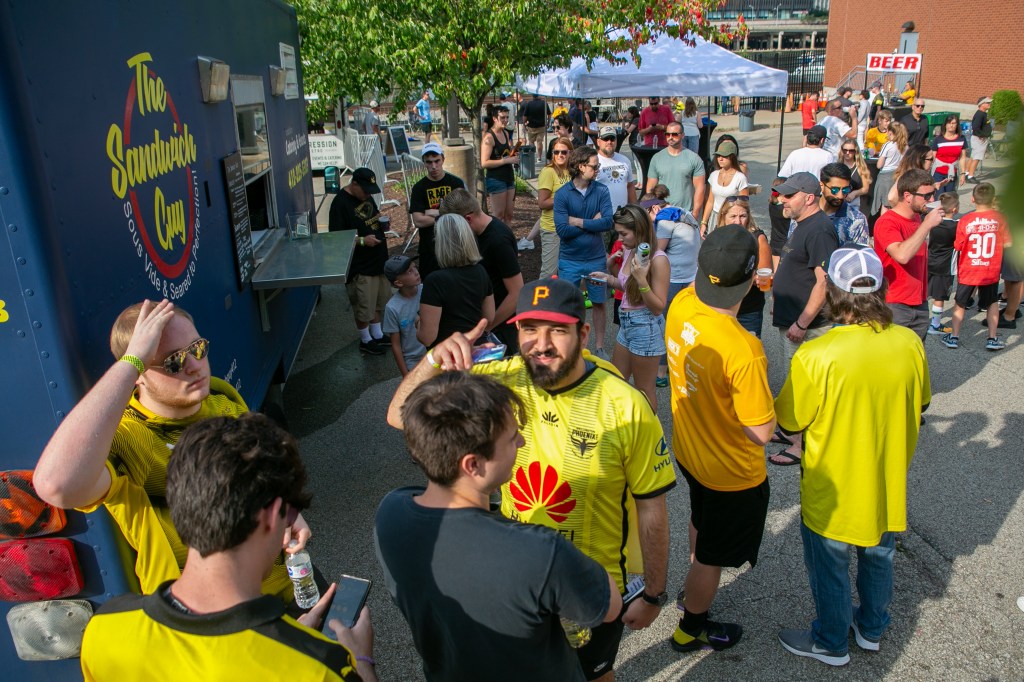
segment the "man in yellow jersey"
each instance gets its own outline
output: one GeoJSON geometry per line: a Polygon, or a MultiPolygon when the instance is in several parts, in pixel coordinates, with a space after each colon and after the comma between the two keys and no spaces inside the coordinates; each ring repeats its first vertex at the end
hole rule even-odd
{"type": "Polygon", "coordinates": [[[786,651],[836,666],[847,664],[850,630],[861,649],[878,652],[882,635],[890,621],[888,607],[892,597],[895,533],[906,529],[906,495],[907,473],[918,437],[921,415],[930,401],[929,373],[924,348],[914,331],[893,323],[893,313],[886,304],[886,284],[882,263],[874,250],[841,249],[831,254],[827,273],[826,306],[836,326],[823,336],[800,346],[795,355],[785,384],[775,403],[780,427],[786,432],[805,431],[801,484],[801,531],[806,566],[817,615],[810,629],[783,629],[778,636],[786,651]],[[852,607],[848,551],[856,549],[859,607],[852,607]],[[878,372],[879,358],[884,358],[886,371],[878,372]]]}
{"type": "Polygon", "coordinates": [[[263,415],[251,413],[237,417],[216,417],[198,422],[184,431],[167,469],[167,497],[176,529],[188,548],[188,559],[179,579],[166,581],[148,596],[124,595],[106,602],[90,621],[83,637],[81,664],[85,680],[266,680],[271,679],[376,680],[372,655],[373,632],[368,609],[364,607],[351,630],[335,619],[329,622],[337,643],[316,631],[335,588],[331,587],[318,605],[297,621],[285,614],[285,605],[274,597],[261,594],[261,581],[269,572],[296,515],[309,504],[311,495],[304,490],[307,475],[295,439],[263,415]]]}
{"type": "Polygon", "coordinates": [[[434,347],[421,364],[404,379],[389,407],[389,423],[401,424],[401,408],[413,388],[443,371],[468,370],[484,374],[511,388],[522,400],[529,415],[510,481],[502,486],[502,513],[509,518],[552,527],[573,542],[582,552],[602,565],[615,579],[620,591],[625,591],[628,559],[634,566],[637,558],[627,551],[630,540],[638,541],[646,588],[618,620],[595,627],[590,643],[577,650],[587,680],[614,680],[614,663],[624,624],[632,629],[644,629],[656,618],[666,601],[668,531],[665,495],[676,483],[659,420],[642,394],[622,379],[612,365],[584,352],[589,332],[582,293],[568,281],[551,278],[528,283],[520,292],[515,315],[509,321],[517,324],[521,356],[473,366],[472,345],[485,328],[486,319],[466,335],[456,334],[434,347]]]}
{"type": "MultiPolygon", "coordinates": [[[[159,303],[148,301],[130,306],[119,315],[111,331],[110,346],[116,361],[58,427],[41,456],[32,479],[41,498],[55,506],[91,512],[103,504],[138,555],[135,568],[143,593],[148,593],[165,580],[177,577],[188,552],[175,530],[165,498],[166,467],[173,448],[183,430],[192,423],[215,416],[239,416],[249,409],[232,385],[211,375],[208,354],[209,342],[200,336],[189,314],[166,300],[159,303]]],[[[291,600],[291,583],[280,558],[264,584],[264,591],[291,600]]],[[[310,537],[310,529],[300,515],[286,541],[296,538],[300,549],[310,537]]]]}
{"type": "Polygon", "coordinates": [[[691,510],[689,533],[691,566],[678,602],[684,612],[670,642],[676,651],[721,650],[734,646],[742,636],[741,625],[711,620],[709,610],[719,587],[722,567],[756,566],[770,495],[763,450],[775,428],[775,415],[767,375],[767,361],[761,342],[741,326],[736,317],[740,304],[751,287],[757,261],[757,241],[740,225],[729,225],[712,232],[700,248],[695,286],[681,292],[674,300],[666,320],[666,340],[673,421],[673,446],[678,464],[689,485],[691,510]]]}

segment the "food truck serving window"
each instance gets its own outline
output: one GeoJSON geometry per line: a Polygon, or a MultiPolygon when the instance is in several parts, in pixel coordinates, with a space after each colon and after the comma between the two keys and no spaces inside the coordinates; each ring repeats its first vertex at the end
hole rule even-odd
{"type": "Polygon", "coordinates": [[[266,230],[277,226],[271,155],[269,142],[270,128],[264,103],[264,83],[262,77],[238,75],[231,77],[232,101],[234,105],[237,140],[242,159],[242,167],[254,246],[260,242],[266,230]]]}

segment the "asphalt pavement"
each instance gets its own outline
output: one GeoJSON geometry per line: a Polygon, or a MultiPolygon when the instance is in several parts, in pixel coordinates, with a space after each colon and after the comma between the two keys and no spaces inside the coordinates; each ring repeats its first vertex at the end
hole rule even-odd
{"type": "MultiPolygon", "coordinates": [[[[1024,564],[1020,561],[1024,527],[1024,507],[1019,502],[1024,484],[1024,415],[1019,404],[1024,387],[1024,344],[1018,330],[1004,330],[1008,348],[997,353],[984,350],[985,333],[975,311],[965,322],[959,350],[946,349],[935,335],[926,340],[933,396],[908,478],[909,530],[901,534],[896,559],[892,621],[877,653],[862,652],[850,639],[851,663],[840,670],[786,653],[776,639],[779,628],[807,627],[814,616],[799,536],[799,468],[767,466],[772,499],[757,568],[726,571],[712,610],[714,619],[742,623],[744,639],[731,650],[680,655],[667,645],[679,614],[671,603],[648,629],[624,636],[616,667],[618,680],[869,680],[1018,680],[1024,678],[1024,615],[1014,603],[1024,592],[1024,564]]],[[[372,527],[376,505],[391,488],[425,482],[421,473],[410,461],[400,433],[385,424],[385,411],[399,379],[392,357],[361,357],[344,287],[327,286],[283,394],[289,427],[299,437],[314,494],[313,507],[305,514],[314,532],[310,555],[329,578],[346,573],[374,580],[369,600],[376,636],[375,657],[382,680],[420,680],[424,677],[406,624],[387,594],[373,548],[372,527]]],[[[671,536],[669,592],[680,590],[687,571],[688,496],[682,483],[668,495],[671,536]]],[[[753,182],[769,188],[775,173],[779,134],[778,127],[736,134],[753,182]]],[[[771,386],[777,393],[784,379],[780,341],[775,330],[767,325],[764,337],[771,386]]],[[[668,389],[661,389],[660,417],[667,434],[672,433],[668,389]]],[[[768,226],[765,193],[751,200],[759,225],[768,226]]],[[[787,125],[785,130],[784,151],[799,146],[799,125],[787,125]]],[[[982,171],[998,184],[1008,169],[995,162],[982,171]]],[[[969,187],[961,193],[962,206],[969,206],[969,187]]],[[[878,372],[884,372],[887,358],[878,357],[878,372]]]]}

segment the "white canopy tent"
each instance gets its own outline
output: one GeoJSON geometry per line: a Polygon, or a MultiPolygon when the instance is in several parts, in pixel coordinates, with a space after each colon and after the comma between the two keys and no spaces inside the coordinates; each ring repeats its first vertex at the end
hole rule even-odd
{"type": "Polygon", "coordinates": [[[623,55],[628,61],[623,64],[614,64],[604,59],[597,60],[589,71],[582,58],[573,59],[568,68],[545,70],[535,77],[519,81],[524,91],[550,97],[583,98],[630,98],[654,96],[716,96],[720,97],[783,96],[787,95],[788,73],[752,62],[726,49],[690,34],[696,45],[692,48],[682,40],[663,35],[640,48],[641,65],[637,67],[627,53],[623,55]]]}

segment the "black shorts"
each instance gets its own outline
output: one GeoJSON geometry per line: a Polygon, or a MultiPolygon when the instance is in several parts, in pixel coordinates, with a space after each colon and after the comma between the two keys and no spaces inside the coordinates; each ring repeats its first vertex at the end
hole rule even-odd
{"type": "Polygon", "coordinates": [[[584,646],[576,650],[582,669],[587,680],[595,680],[613,670],[623,631],[624,625],[621,618],[614,621],[602,624],[592,629],[592,636],[590,641],[584,646]]]}
{"type": "Polygon", "coordinates": [[[1001,271],[1002,279],[1008,282],[1017,282],[1024,281],[1024,262],[1018,263],[1015,259],[1015,254],[1011,254],[1009,249],[1004,250],[1001,271]]]}
{"type": "Polygon", "coordinates": [[[956,304],[965,309],[969,307],[968,303],[977,290],[979,308],[984,310],[998,301],[998,282],[981,286],[958,284],[956,289],[955,300],[956,304]]]}
{"type": "Polygon", "coordinates": [[[952,274],[946,274],[938,275],[930,274],[928,278],[928,297],[933,300],[942,301],[948,300],[953,285],[954,277],[952,274]]]}
{"type": "Polygon", "coordinates": [[[747,561],[752,569],[756,564],[764,530],[770,494],[768,478],[760,484],[748,489],[736,491],[717,491],[705,487],[680,465],[680,469],[689,484],[691,511],[691,521],[697,531],[696,547],[692,548],[698,562],[708,566],[740,568],[747,561]]]}

